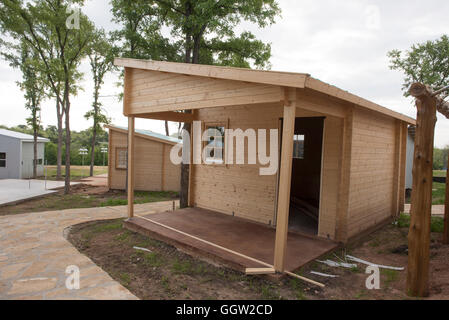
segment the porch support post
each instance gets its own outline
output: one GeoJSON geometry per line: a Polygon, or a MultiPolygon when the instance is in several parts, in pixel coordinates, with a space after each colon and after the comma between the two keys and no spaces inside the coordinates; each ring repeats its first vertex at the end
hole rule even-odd
{"type": "Polygon", "coordinates": [[[286,99],[284,102],[283,117],[282,150],[280,162],[280,169],[278,195],[276,235],[274,257],[274,267],[276,271],[283,272],[285,268],[285,260],[287,245],[288,227],[290,200],[291,178],[293,150],[293,141],[295,125],[296,107],[296,96],[291,101],[286,88],[286,99]]]}
{"type": "Polygon", "coordinates": [[[128,168],[127,184],[128,188],[128,218],[132,218],[134,215],[134,150],[135,142],[134,144],[135,137],[134,139],[135,125],[135,118],[131,116],[128,119],[128,164],[127,162],[128,168]]]}

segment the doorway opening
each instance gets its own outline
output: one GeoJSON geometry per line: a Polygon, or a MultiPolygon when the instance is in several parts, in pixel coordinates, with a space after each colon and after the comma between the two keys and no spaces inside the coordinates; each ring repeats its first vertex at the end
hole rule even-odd
{"type": "Polygon", "coordinates": [[[322,158],[324,123],[325,117],[315,117],[311,118],[296,118],[295,125],[291,185],[289,223],[289,230],[311,235],[316,236],[318,233],[320,204],[321,182],[322,158]]]}

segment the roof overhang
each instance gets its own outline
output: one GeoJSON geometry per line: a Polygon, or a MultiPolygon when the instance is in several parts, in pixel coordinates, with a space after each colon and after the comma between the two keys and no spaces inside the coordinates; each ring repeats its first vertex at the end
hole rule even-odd
{"type": "Polygon", "coordinates": [[[397,119],[413,125],[416,125],[416,120],[412,118],[382,106],[341,89],[311,77],[310,74],[259,70],[229,67],[181,63],[134,59],[126,58],[115,58],[114,65],[128,68],[187,75],[213,78],[262,84],[277,86],[281,87],[303,89],[307,88],[353,105],[371,110],[397,119]]]}

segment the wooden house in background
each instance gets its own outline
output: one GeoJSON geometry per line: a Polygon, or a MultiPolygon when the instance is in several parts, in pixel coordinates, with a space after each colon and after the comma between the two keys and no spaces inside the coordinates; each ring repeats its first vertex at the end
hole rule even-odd
{"type": "MultiPolygon", "coordinates": [[[[170,160],[170,152],[172,147],[181,142],[181,140],[146,130],[135,130],[135,170],[134,189],[140,191],[174,191],[178,192],[180,189],[180,165],[174,165],[170,160]]],[[[107,125],[106,128],[109,129],[109,164],[108,185],[109,189],[122,190],[126,190],[127,168],[127,149],[128,129],[122,127],[107,125]]]]}
{"type": "MultiPolygon", "coordinates": [[[[132,134],[135,118],[140,118],[187,122],[202,121],[204,128],[249,129],[278,129],[281,133],[279,148],[280,166],[277,174],[266,176],[259,175],[259,169],[264,165],[225,165],[219,162],[190,166],[189,206],[233,217],[239,221],[251,221],[263,224],[275,230],[275,236],[271,263],[278,272],[285,269],[287,251],[296,249],[287,247],[288,232],[308,233],[318,238],[344,242],[388,221],[399,214],[404,205],[407,133],[408,126],[415,124],[415,120],[318,80],[306,74],[254,70],[224,67],[126,59],[116,59],[114,64],[125,68],[124,115],[129,118],[129,170],[136,173],[129,176],[130,185],[136,179],[140,179],[138,159],[143,151],[132,134]],[[178,113],[186,109],[193,110],[192,114],[178,113]]],[[[131,204],[128,212],[131,222],[138,222],[131,204]]],[[[244,239],[234,251],[245,251],[244,239]]],[[[224,154],[228,153],[227,146],[229,141],[224,141],[224,154]]],[[[133,194],[131,189],[128,197],[132,200],[133,194]]]]}

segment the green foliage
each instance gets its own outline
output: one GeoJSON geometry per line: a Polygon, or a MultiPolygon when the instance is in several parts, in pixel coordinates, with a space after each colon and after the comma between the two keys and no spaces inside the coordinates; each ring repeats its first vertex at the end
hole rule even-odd
{"type": "Polygon", "coordinates": [[[171,44],[169,40],[162,35],[161,30],[162,23],[157,15],[155,10],[152,5],[153,1],[143,0],[136,0],[132,1],[126,0],[111,0],[113,21],[123,26],[120,30],[116,30],[111,33],[112,39],[119,45],[114,49],[119,52],[121,56],[131,58],[160,60],[173,61],[178,61],[178,53],[176,48],[176,44],[171,44]]]}
{"type": "MultiPolygon", "coordinates": [[[[438,233],[443,233],[444,229],[444,218],[438,217],[432,217],[431,220],[431,232],[438,233]]],[[[410,216],[406,214],[401,214],[397,221],[396,220],[397,227],[402,228],[409,228],[410,226],[410,216]]]]}
{"type": "Polygon", "coordinates": [[[274,23],[276,17],[280,15],[280,8],[275,0],[182,0],[140,0],[136,1],[112,0],[114,21],[122,25],[122,29],[114,33],[115,39],[125,39],[121,44],[121,54],[125,57],[144,58],[157,60],[180,61],[190,63],[211,64],[244,67],[270,68],[269,59],[271,55],[271,46],[260,41],[250,32],[245,31],[240,34],[235,33],[236,27],[243,21],[254,23],[262,28],[274,23]],[[170,37],[165,37],[161,30],[164,26],[170,33],[170,37]]]}
{"type": "Polygon", "coordinates": [[[88,50],[88,54],[94,85],[92,109],[84,115],[86,119],[93,119],[94,122],[92,130],[102,131],[102,124],[108,124],[110,121],[106,115],[99,100],[100,91],[102,86],[104,83],[104,76],[114,68],[113,64],[114,54],[110,41],[107,37],[103,28],[95,31],[92,42],[90,44],[88,50]]]}
{"type": "MultiPolygon", "coordinates": [[[[65,116],[66,151],[66,165],[70,164],[71,155],[70,120],[71,96],[77,93],[79,89],[79,81],[82,77],[82,73],[78,69],[82,59],[86,56],[90,41],[93,39],[94,29],[93,23],[79,10],[75,7],[84,5],[84,0],[56,0],[34,1],[2,0],[0,4],[0,29],[7,40],[2,44],[11,49],[19,43],[25,43],[39,59],[36,59],[35,69],[42,77],[44,86],[49,89],[49,96],[56,99],[57,109],[58,129],[62,130],[62,120],[65,116]]],[[[68,177],[65,186],[65,194],[70,192],[70,182],[68,177]]],[[[61,145],[62,137],[58,136],[58,149],[61,145]]],[[[68,165],[67,170],[71,169],[68,165]]]]}
{"type": "Polygon", "coordinates": [[[442,149],[435,148],[434,150],[433,161],[433,169],[436,170],[443,170],[447,169],[448,165],[449,147],[448,145],[446,148],[442,149]]]}
{"type": "Polygon", "coordinates": [[[446,185],[445,183],[441,183],[433,182],[432,187],[433,191],[432,192],[432,204],[435,205],[444,205],[445,203],[445,195],[446,185]]]}
{"type": "Polygon", "coordinates": [[[445,35],[439,39],[434,41],[428,41],[424,43],[413,45],[410,50],[403,52],[399,50],[393,50],[388,53],[390,60],[390,68],[393,70],[399,70],[403,72],[405,76],[403,85],[404,95],[408,97],[408,90],[413,82],[420,82],[432,86],[436,89],[449,85],[449,65],[448,61],[449,51],[449,37],[445,35]]]}

